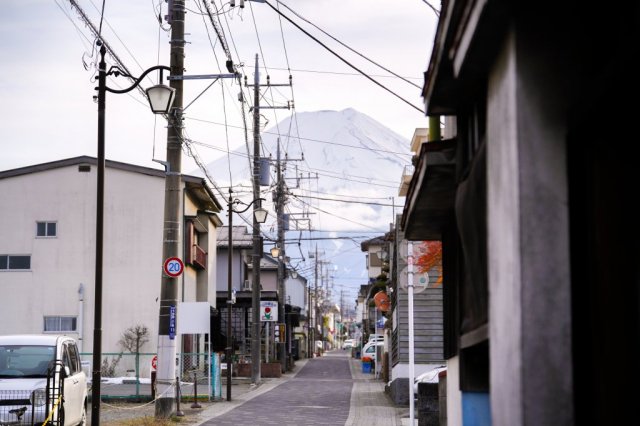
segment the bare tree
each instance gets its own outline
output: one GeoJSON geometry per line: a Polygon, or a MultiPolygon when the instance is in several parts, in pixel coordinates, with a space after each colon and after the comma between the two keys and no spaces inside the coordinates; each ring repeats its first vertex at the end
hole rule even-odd
{"type": "Polygon", "coordinates": [[[143,325],[136,325],[126,329],[123,334],[119,342],[120,346],[124,349],[132,353],[139,354],[140,350],[145,344],[149,342],[149,331],[147,327],[143,325]]]}

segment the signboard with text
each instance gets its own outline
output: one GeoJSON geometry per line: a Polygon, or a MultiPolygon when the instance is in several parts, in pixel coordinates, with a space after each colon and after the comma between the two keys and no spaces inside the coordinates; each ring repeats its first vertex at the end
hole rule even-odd
{"type": "Polygon", "coordinates": [[[171,340],[175,339],[176,331],[176,305],[172,305],[168,308],[170,308],[169,315],[169,336],[171,340]]]}

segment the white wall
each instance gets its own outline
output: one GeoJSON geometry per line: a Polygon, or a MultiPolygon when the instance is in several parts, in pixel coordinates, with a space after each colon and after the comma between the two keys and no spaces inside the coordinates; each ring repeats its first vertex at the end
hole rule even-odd
{"type": "Polygon", "coordinates": [[[306,284],[305,280],[302,277],[292,278],[289,277],[285,279],[285,293],[287,298],[287,302],[293,306],[296,306],[302,308],[302,312],[306,312],[307,308],[306,288],[305,284],[306,284]]]}
{"type": "MultiPolygon", "coordinates": [[[[0,254],[31,254],[31,271],[0,271],[0,334],[43,332],[43,315],[79,316],[78,289],[81,282],[84,286],[83,350],[90,353],[93,346],[95,273],[96,167],[92,165],[90,173],[78,173],[78,165],[74,165],[0,179],[0,254]],[[56,238],[36,238],[36,221],[55,221],[58,225],[56,238]]],[[[102,320],[102,352],[120,352],[118,342],[125,328],[139,324],[149,327],[151,339],[142,350],[155,353],[157,345],[158,314],[162,265],[162,238],[164,207],[164,178],[107,167],[105,179],[105,191],[102,320]]],[[[215,305],[215,257],[216,231],[211,225],[208,240],[208,285],[215,305]]],[[[184,278],[186,301],[195,301],[195,270],[187,268],[184,278]]],[[[183,233],[181,231],[180,254],[183,233]]]]}

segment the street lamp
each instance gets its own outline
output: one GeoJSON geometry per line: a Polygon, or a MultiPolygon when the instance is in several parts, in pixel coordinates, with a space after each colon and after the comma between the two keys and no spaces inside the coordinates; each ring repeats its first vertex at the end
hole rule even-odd
{"type": "MultiPolygon", "coordinates": [[[[160,81],[162,81],[162,71],[170,69],[166,66],[155,66],[144,71],[140,77],[136,79],[131,87],[120,90],[112,89],[106,86],[106,79],[108,75],[122,75],[132,77],[113,65],[107,72],[105,60],[106,48],[99,40],[100,56],[97,94],[98,110],[98,142],[97,165],[97,195],[96,218],[96,245],[94,313],[93,355],[92,376],[92,404],[91,425],[99,426],[100,417],[99,417],[101,393],[100,385],[101,381],[101,361],[102,349],[101,345],[102,331],[102,297],[104,202],[105,148],[105,114],[106,92],[119,93],[126,93],[137,87],[145,76],[156,69],[160,71],[160,81]]],[[[147,95],[153,112],[159,114],[168,112],[172,105],[175,89],[165,85],[160,84],[147,89],[147,95]]]]}
{"type": "MultiPolygon", "coordinates": [[[[233,233],[233,213],[245,213],[254,203],[264,201],[264,198],[258,198],[254,200],[243,210],[235,210],[232,205],[241,203],[240,200],[232,198],[232,189],[229,189],[228,208],[229,221],[228,228],[228,282],[227,307],[227,345],[226,349],[227,377],[227,401],[231,401],[231,391],[232,373],[231,371],[233,346],[232,333],[232,307],[233,303],[232,296],[232,259],[233,249],[232,245],[233,241],[232,237],[233,233]]],[[[254,217],[258,223],[265,223],[268,214],[267,210],[260,206],[254,209],[254,217]]],[[[257,267],[254,263],[253,268],[257,267]]],[[[251,357],[255,357],[254,353],[251,357]]]]}

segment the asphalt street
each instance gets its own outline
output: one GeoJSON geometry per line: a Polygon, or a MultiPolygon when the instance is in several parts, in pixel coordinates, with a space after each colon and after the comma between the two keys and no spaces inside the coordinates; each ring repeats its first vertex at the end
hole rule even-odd
{"type": "Polygon", "coordinates": [[[295,377],[229,411],[224,414],[203,422],[201,426],[228,425],[307,425],[311,426],[344,425],[349,415],[351,394],[353,383],[347,352],[335,352],[323,357],[310,359],[295,377]]]}

